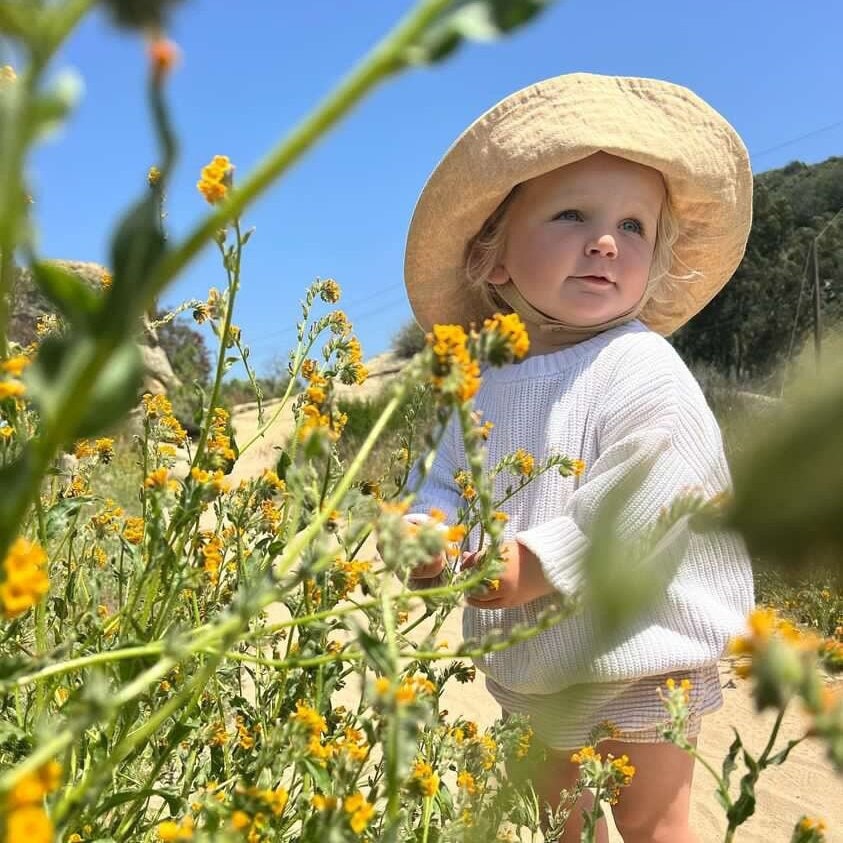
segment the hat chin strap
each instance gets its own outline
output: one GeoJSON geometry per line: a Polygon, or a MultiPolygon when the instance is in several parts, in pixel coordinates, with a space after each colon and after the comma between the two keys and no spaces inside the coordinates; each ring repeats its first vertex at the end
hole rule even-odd
{"type": "Polygon", "coordinates": [[[531,337],[547,350],[554,350],[570,346],[636,318],[643,308],[649,298],[649,285],[639,301],[625,312],[610,320],[593,325],[579,326],[566,323],[551,316],[537,309],[524,298],[511,279],[502,284],[489,286],[493,299],[501,300],[497,303],[507,306],[519,316],[525,324],[531,337]]]}

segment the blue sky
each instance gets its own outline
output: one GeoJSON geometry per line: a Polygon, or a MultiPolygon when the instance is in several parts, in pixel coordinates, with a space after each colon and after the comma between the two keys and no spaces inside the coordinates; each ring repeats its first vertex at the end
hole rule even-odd
{"type": "MultiPolygon", "coordinates": [[[[641,0],[569,0],[557,3],[514,37],[492,44],[468,44],[445,64],[405,72],[380,87],[244,215],[244,226],[257,228],[245,254],[243,282],[236,317],[259,370],[287,355],[304,288],[315,276],[337,278],[344,291],[343,304],[361,339],[366,357],[386,350],[397,329],[412,318],[403,293],[402,262],[407,225],[423,182],[451,142],[477,115],[520,86],[564,72],[583,71],[665,78],[692,88],[729,119],[745,139],[757,173],[798,159],[810,163],[843,154],[843,54],[838,36],[843,29],[843,4],[833,0],[797,4],[789,0],[641,0]]],[[[413,4],[404,0],[311,0],[307,2],[188,0],[178,8],[170,29],[184,56],[170,83],[169,97],[181,143],[180,160],[167,201],[172,236],[189,231],[205,207],[194,186],[200,169],[214,154],[228,154],[241,173],[248,171],[413,4]]],[[[105,262],[111,226],[119,212],[144,189],[146,170],[155,157],[144,95],[145,55],[136,36],[114,30],[101,14],[94,14],[76,31],[55,66],[74,68],[84,81],[84,96],[65,131],[37,150],[30,167],[43,255],[105,262]]],[[[225,284],[216,253],[209,248],[162,298],[171,305],[225,284]]]]}

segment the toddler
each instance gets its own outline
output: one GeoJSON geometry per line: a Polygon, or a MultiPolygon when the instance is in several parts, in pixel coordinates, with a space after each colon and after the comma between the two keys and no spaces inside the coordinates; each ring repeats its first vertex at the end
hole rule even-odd
{"type": "MultiPolygon", "coordinates": [[[[569,74],[541,82],[510,95],[473,123],[451,147],[422,190],[409,231],[405,267],[407,292],[417,320],[426,331],[435,323],[479,324],[494,312],[517,312],[527,327],[531,351],[524,361],[486,371],[474,405],[491,424],[487,466],[522,447],[540,461],[557,453],[584,461],[585,471],[574,478],[547,471],[505,503],[504,569],[498,589],[468,596],[463,634],[474,639],[534,620],[558,595],[578,592],[595,516],[607,493],[631,470],[644,470],[644,482],[624,505],[617,528],[621,536],[633,536],[654,523],[663,507],[692,487],[712,497],[730,487],[720,431],[696,381],[665,338],[698,312],[728,281],[743,255],[751,221],[752,176],[746,151],[736,132],[717,112],[685,88],[659,80],[569,74]]],[[[612,811],[624,841],[693,841],[688,818],[694,759],[659,735],[666,714],[657,691],[670,678],[691,680],[689,739],[696,741],[703,716],[723,705],[717,662],[753,604],[752,575],[745,547],[732,533],[690,534],[676,573],[647,615],[626,626],[621,641],[603,642],[587,609],[514,646],[477,659],[489,690],[506,713],[523,713],[550,752],[535,784],[541,796],[555,806],[561,789],[573,787],[579,769],[570,759],[596,724],[610,720],[617,733],[600,750],[629,757],[637,772],[612,811]]],[[[415,521],[436,507],[453,522],[462,502],[453,475],[467,466],[458,427],[453,422],[412,506],[415,521]]],[[[579,841],[582,812],[591,796],[584,794],[561,839],[579,841]]],[[[420,585],[441,574],[444,557],[413,571],[420,585]]],[[[503,497],[506,480],[499,476],[496,497],[503,497]]]]}

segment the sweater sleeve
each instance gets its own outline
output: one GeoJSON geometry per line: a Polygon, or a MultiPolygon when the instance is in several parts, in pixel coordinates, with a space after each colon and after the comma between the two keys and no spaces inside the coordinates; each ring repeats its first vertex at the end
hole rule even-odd
{"type": "Polygon", "coordinates": [[[458,444],[458,426],[455,413],[447,424],[441,443],[427,476],[423,477],[421,469],[421,459],[415,464],[410,473],[407,484],[408,490],[416,490],[416,496],[411,505],[410,514],[427,514],[432,509],[438,509],[445,513],[447,524],[455,524],[461,501],[453,476],[460,469],[457,460],[458,444]]]}
{"type": "MultiPolygon", "coordinates": [[[[547,580],[559,591],[569,595],[583,586],[584,574],[583,562],[590,545],[590,531],[606,495],[630,472],[639,472],[644,480],[625,503],[615,526],[621,538],[632,537],[653,524],[663,508],[681,493],[693,488],[711,496],[729,487],[730,481],[719,428],[695,380],[672,349],[659,337],[656,341],[636,350],[636,360],[620,361],[605,393],[607,397],[600,410],[598,455],[558,516],[516,533],[516,540],[537,555],[547,580]]],[[[686,530],[672,530],[673,552],[683,553],[687,543],[686,530]]],[[[660,558],[665,549],[663,541],[655,554],[660,558]]]]}

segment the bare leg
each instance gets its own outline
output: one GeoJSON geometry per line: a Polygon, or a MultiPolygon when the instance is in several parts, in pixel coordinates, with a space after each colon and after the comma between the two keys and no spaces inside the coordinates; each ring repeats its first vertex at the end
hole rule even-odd
{"type": "Polygon", "coordinates": [[[600,752],[610,753],[616,758],[626,754],[636,771],[631,783],[621,790],[618,802],[612,809],[614,820],[625,843],[660,843],[665,840],[674,843],[698,843],[698,839],[690,829],[689,820],[691,788],[694,766],[694,757],[670,743],[631,743],[615,740],[607,740],[600,743],[600,752]]]}
{"type": "MultiPolygon", "coordinates": [[[[572,791],[577,783],[580,767],[569,760],[575,750],[568,751],[548,751],[547,761],[535,772],[534,785],[542,806],[547,802],[555,810],[560,802],[560,792],[564,789],[572,791]]],[[[563,833],[558,839],[562,843],[579,843],[583,824],[583,813],[591,810],[594,802],[592,792],[585,790],[571,812],[563,833]]],[[[605,821],[600,819],[597,828],[596,843],[608,843],[608,833],[605,821]]],[[[542,829],[546,830],[544,822],[542,829]]]]}

